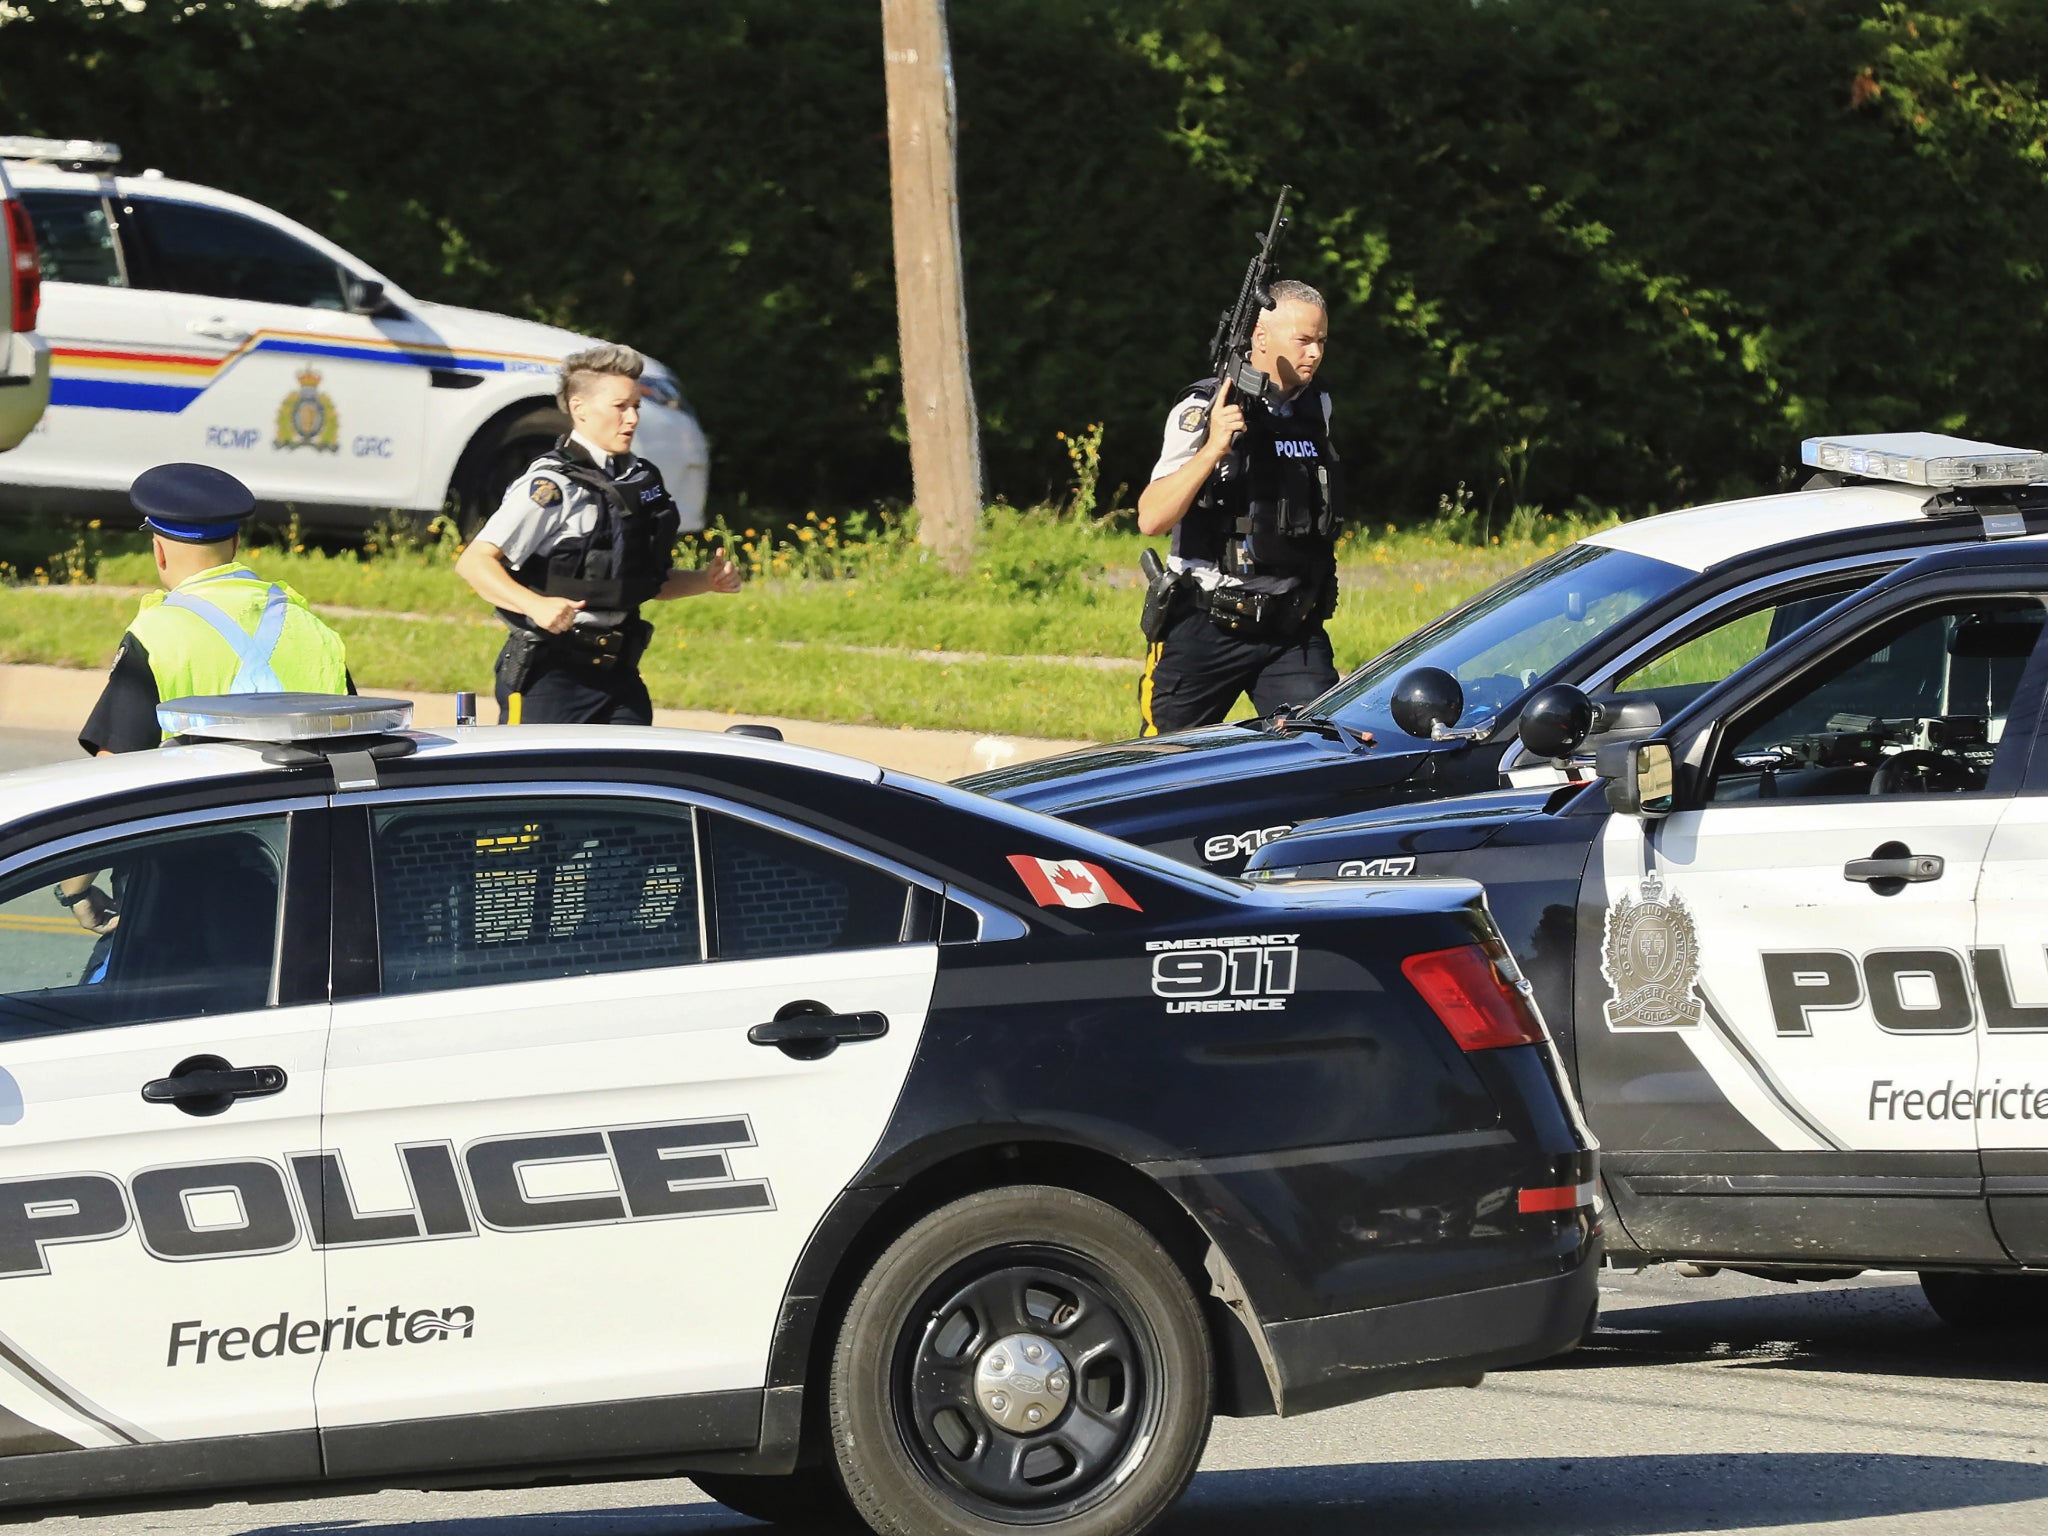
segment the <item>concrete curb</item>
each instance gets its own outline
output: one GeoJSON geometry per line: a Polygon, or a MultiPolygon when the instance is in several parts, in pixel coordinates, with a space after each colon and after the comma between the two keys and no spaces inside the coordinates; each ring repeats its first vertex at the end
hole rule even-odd
{"type": "MultiPolygon", "coordinates": [[[[847,755],[938,781],[1090,746],[1088,742],[818,723],[747,714],[658,709],[655,714],[656,725],[720,732],[737,722],[775,725],[788,741],[847,755]]],[[[100,691],[101,674],[62,667],[14,664],[0,666],[0,729],[76,732],[82,727],[100,691]]],[[[364,694],[413,699],[417,723],[430,727],[454,724],[454,696],[358,684],[364,694]]],[[[487,723],[496,720],[495,703],[482,699],[481,718],[487,723]]]]}

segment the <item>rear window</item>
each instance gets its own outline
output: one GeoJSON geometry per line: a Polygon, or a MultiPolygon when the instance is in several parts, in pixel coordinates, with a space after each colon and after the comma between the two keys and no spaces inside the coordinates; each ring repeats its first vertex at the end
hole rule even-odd
{"type": "Polygon", "coordinates": [[[126,275],[105,201],[93,194],[56,192],[25,192],[20,197],[34,227],[42,279],[98,287],[126,287],[126,275]]]}

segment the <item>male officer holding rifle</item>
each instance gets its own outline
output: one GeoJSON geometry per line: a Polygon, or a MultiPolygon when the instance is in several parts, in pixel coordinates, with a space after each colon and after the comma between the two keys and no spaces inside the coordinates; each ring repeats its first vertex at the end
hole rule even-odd
{"type": "Polygon", "coordinates": [[[1220,721],[1240,692],[1247,692],[1261,717],[1314,698],[1338,681],[1325,622],[1337,600],[1334,545],[1344,517],[1335,456],[1329,441],[1330,400],[1315,379],[1327,343],[1327,308],[1320,293],[1304,282],[1271,280],[1274,247],[1286,223],[1284,188],[1270,228],[1251,264],[1234,310],[1225,314],[1211,351],[1216,376],[1186,390],[1168,418],[1161,455],[1137,504],[1141,534],[1172,534],[1171,558],[1163,568],[1150,550],[1143,561],[1150,581],[1143,622],[1149,649],[1140,689],[1141,735],[1150,736],[1220,721]]]}

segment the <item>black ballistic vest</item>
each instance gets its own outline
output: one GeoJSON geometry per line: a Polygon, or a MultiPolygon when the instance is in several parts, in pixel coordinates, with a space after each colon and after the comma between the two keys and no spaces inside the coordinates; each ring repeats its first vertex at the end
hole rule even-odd
{"type": "Polygon", "coordinates": [[[512,573],[522,585],[545,594],[584,601],[590,609],[633,612],[657,593],[670,572],[681,517],[656,468],[646,460],[635,457],[624,474],[615,479],[594,464],[581,447],[565,438],[530,466],[527,474],[550,471],[598,495],[598,516],[587,536],[565,540],[546,552],[530,557],[512,573]]]}
{"type": "MultiPolygon", "coordinates": [[[[1312,383],[1291,401],[1287,415],[1275,414],[1264,401],[1243,401],[1246,423],[1234,468],[1228,459],[1203,487],[1188,515],[1173,530],[1172,551],[1181,558],[1213,561],[1224,574],[1237,577],[1302,578],[1320,583],[1334,573],[1334,544],[1344,519],[1337,459],[1328,439],[1321,385],[1312,383]]],[[[1188,393],[1205,400],[1214,395],[1215,379],[1196,384],[1188,393]]]]}

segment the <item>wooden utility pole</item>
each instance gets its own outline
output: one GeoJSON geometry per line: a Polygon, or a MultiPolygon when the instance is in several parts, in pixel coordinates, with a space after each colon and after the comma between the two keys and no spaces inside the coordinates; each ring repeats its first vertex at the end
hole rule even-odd
{"type": "Polygon", "coordinates": [[[982,498],[981,463],[969,361],[956,186],[955,99],[943,0],[882,0],[882,10],[899,340],[915,499],[920,515],[920,539],[954,572],[964,574],[971,563],[982,498]]]}

